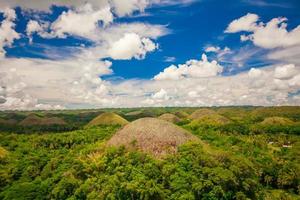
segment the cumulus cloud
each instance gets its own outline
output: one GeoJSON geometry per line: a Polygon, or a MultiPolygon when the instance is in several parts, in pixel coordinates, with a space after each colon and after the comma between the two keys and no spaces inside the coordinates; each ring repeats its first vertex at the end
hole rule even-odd
{"type": "Polygon", "coordinates": [[[6,18],[1,22],[0,29],[0,58],[5,56],[6,51],[5,53],[4,47],[12,45],[13,41],[20,38],[20,34],[15,31],[15,29],[14,29],[16,24],[14,22],[16,18],[16,14],[14,10],[9,8],[4,8],[6,9],[0,9],[0,12],[4,14],[4,18],[6,18]]]}
{"type": "Polygon", "coordinates": [[[152,98],[155,99],[161,100],[162,99],[168,100],[169,98],[168,94],[164,89],[160,89],[159,91],[153,94],[152,98]]]}
{"type": "Polygon", "coordinates": [[[51,26],[52,35],[59,37],[66,37],[66,34],[74,35],[82,37],[91,38],[95,37],[99,22],[102,22],[105,27],[107,25],[113,21],[113,15],[111,12],[109,7],[105,7],[99,10],[94,10],[90,4],[85,4],[84,6],[80,7],[76,11],[70,10],[64,12],[59,16],[57,20],[52,23],[51,26]]]}
{"type": "Polygon", "coordinates": [[[31,11],[37,11],[50,12],[50,8],[55,5],[56,6],[62,6],[70,8],[75,8],[81,7],[83,3],[91,4],[94,10],[98,10],[102,8],[107,6],[111,7],[115,14],[122,17],[122,16],[129,15],[136,11],[142,12],[145,8],[153,6],[158,6],[181,5],[192,4],[196,0],[120,0],[84,0],[86,1],[78,0],[67,1],[65,0],[28,0],[24,1],[20,0],[10,0],[8,1],[0,1],[0,8],[11,7],[13,8],[18,7],[31,11]]]}
{"type": "Polygon", "coordinates": [[[299,90],[300,76],[297,75],[289,79],[278,79],[274,78],[274,73],[276,66],[269,66],[255,70],[251,70],[231,76],[221,76],[198,78],[183,77],[180,81],[171,79],[158,81],[156,80],[146,81],[142,80],[132,81],[126,81],[118,84],[113,87],[114,92],[119,92],[126,95],[121,98],[126,98],[122,103],[126,102],[126,106],[135,106],[136,102],[142,102],[138,105],[150,106],[195,106],[238,105],[283,105],[287,104],[292,105],[300,104],[298,98],[291,98],[288,94],[299,90]],[[166,92],[168,97],[167,99],[163,98],[158,101],[152,94],[149,98],[149,93],[155,94],[158,93],[161,98],[166,92]]]}
{"type": "Polygon", "coordinates": [[[251,31],[255,30],[257,26],[256,22],[258,21],[259,17],[258,15],[250,13],[249,13],[244,16],[238,19],[233,20],[228,26],[226,30],[225,29],[225,33],[234,33],[244,31],[251,31]]]}
{"type": "Polygon", "coordinates": [[[259,17],[255,14],[248,13],[248,14],[242,17],[231,22],[225,31],[227,33],[234,33],[244,31],[252,33],[248,35],[242,35],[240,40],[245,41],[250,40],[257,46],[268,49],[271,49],[279,47],[287,47],[300,44],[300,25],[289,31],[287,29],[287,18],[281,17],[271,19],[268,23],[259,22],[259,17]]]}
{"type": "Polygon", "coordinates": [[[279,66],[275,68],[275,70],[274,77],[280,79],[286,79],[290,78],[296,74],[297,72],[296,68],[294,64],[289,64],[287,65],[279,66]]]}
{"type": "MultiPolygon", "coordinates": [[[[81,1],[30,1],[7,1],[9,6],[21,5],[22,8],[44,10],[50,11],[49,6],[53,4],[68,6],[67,11],[63,12],[54,22],[44,21],[38,18],[31,18],[26,29],[26,33],[30,39],[35,33],[44,38],[58,37],[62,38],[70,36],[81,37],[88,39],[94,44],[90,47],[80,46],[68,56],[59,57],[54,60],[46,59],[22,58],[9,58],[3,57],[0,61],[0,109],[56,109],[80,107],[125,107],[148,106],[201,106],[224,105],[262,105],[299,104],[299,98],[292,97],[288,94],[297,92],[300,87],[299,65],[295,64],[255,68],[234,75],[222,76],[223,66],[216,61],[209,61],[204,53],[200,60],[189,60],[183,64],[169,66],[150,80],[123,80],[118,82],[103,80],[102,76],[112,74],[112,62],[106,61],[106,56],[115,59],[142,59],[149,53],[157,49],[156,39],[171,32],[166,26],[143,23],[116,23],[113,18],[130,15],[135,11],[142,11],[149,6],[160,3],[164,5],[176,5],[183,2],[189,3],[193,1],[145,0],[107,1],[88,0],[83,6],[81,1]],[[92,20],[86,21],[87,18],[92,20]]],[[[254,41],[253,36],[258,28],[266,28],[267,24],[260,23],[252,13],[241,21],[237,20],[228,28],[228,32],[238,32],[242,30],[251,33],[244,36],[244,40],[250,40],[254,41]]],[[[216,49],[206,48],[219,62],[224,55],[228,55],[231,49],[212,46],[216,49]]],[[[9,26],[13,33],[15,25],[15,14],[13,10],[8,10],[2,25],[5,20],[9,22],[9,26]]],[[[2,49],[12,44],[20,35],[17,33],[6,35],[8,39],[2,40],[2,49]]],[[[250,53],[237,54],[234,63],[241,63],[248,58],[250,53]]],[[[281,52],[271,55],[277,59],[278,54],[288,56],[291,51],[285,53],[281,52]]],[[[4,4],[0,1],[0,9],[4,4]]],[[[279,29],[284,21],[279,23],[279,29]]],[[[62,46],[60,52],[65,50],[62,46]]]]}
{"type": "Polygon", "coordinates": [[[298,46],[293,46],[281,49],[276,49],[268,53],[266,57],[271,60],[278,60],[282,62],[290,63],[294,63],[300,65],[300,45],[296,45],[298,46]]]}
{"type": "Polygon", "coordinates": [[[175,80],[182,79],[188,77],[192,78],[211,77],[216,76],[222,72],[223,71],[223,67],[217,63],[217,61],[213,60],[215,61],[210,62],[207,60],[207,56],[204,54],[202,54],[202,60],[190,60],[183,64],[178,65],[178,67],[174,65],[172,65],[169,67],[164,69],[164,71],[159,73],[159,74],[154,77],[155,80],[175,80]]]}
{"type": "Polygon", "coordinates": [[[60,60],[54,61],[42,59],[16,58],[7,58],[0,61],[0,75],[1,73],[0,84],[3,89],[1,96],[7,102],[0,106],[3,109],[11,109],[15,108],[24,109],[27,105],[28,109],[35,109],[36,105],[40,104],[39,100],[47,101],[49,105],[56,105],[58,101],[61,104],[84,103],[93,103],[96,105],[101,105],[105,102],[107,106],[114,100],[109,94],[109,84],[98,76],[109,74],[112,72],[110,68],[111,64],[109,61],[86,60],[79,58],[75,58],[68,60],[60,60]],[[23,102],[31,102],[26,104],[23,102]],[[20,106],[16,106],[19,102],[20,106]]]}
{"type": "Polygon", "coordinates": [[[249,77],[253,79],[255,79],[260,78],[263,74],[262,70],[254,68],[251,68],[248,73],[249,77]]]}
{"type": "Polygon", "coordinates": [[[143,11],[150,3],[150,1],[146,0],[121,0],[123,1],[115,0],[110,1],[112,2],[113,8],[114,8],[117,15],[122,16],[128,15],[132,13],[132,11],[137,10],[143,11]]]}
{"type": "MultiPolygon", "coordinates": [[[[101,76],[113,73],[110,67],[112,63],[104,60],[107,56],[116,59],[143,59],[149,51],[150,53],[159,47],[154,40],[169,32],[166,26],[143,23],[113,23],[113,18],[123,15],[128,15],[134,10],[143,10],[144,8],[137,6],[143,1],[128,1],[128,4],[134,3],[133,7],[124,8],[124,10],[116,9],[122,3],[113,1],[96,6],[90,1],[84,4],[77,2],[54,1],[46,3],[46,1],[36,3],[45,3],[45,8],[51,5],[64,5],[68,7],[68,10],[59,15],[57,19],[53,22],[41,20],[40,18],[33,18],[29,20],[25,31],[31,42],[35,33],[41,37],[49,39],[56,37],[63,38],[70,36],[76,36],[91,40],[94,46],[88,47],[71,47],[74,49],[67,56],[61,57],[56,57],[55,60],[45,59],[23,58],[4,58],[0,60],[0,71],[1,75],[0,80],[0,109],[48,109],[61,108],[65,105],[76,105],[96,107],[109,107],[126,103],[120,103],[122,100],[115,91],[114,86],[108,81],[102,80],[101,76]],[[119,13],[113,16],[113,12],[119,13]],[[57,106],[58,102],[62,107],[57,106]]],[[[0,39],[2,47],[11,45],[14,39],[21,38],[19,34],[14,32],[14,21],[16,17],[13,9],[4,9],[4,15],[5,19],[2,24],[0,33],[4,36],[0,39]]],[[[33,9],[28,14],[34,14],[36,11],[35,7],[27,7],[20,2],[22,9],[33,9]]],[[[60,51],[68,50],[67,47],[61,47],[60,51]]],[[[4,5],[0,3],[0,8],[4,5]]]]}
{"type": "Polygon", "coordinates": [[[115,13],[119,15],[119,16],[123,16],[127,14],[130,14],[135,11],[143,11],[151,2],[147,0],[123,0],[122,2],[114,0],[88,0],[84,1],[78,0],[69,1],[61,0],[45,0],[41,1],[37,0],[29,0],[25,1],[15,0],[12,0],[8,1],[1,1],[0,4],[0,8],[3,7],[17,7],[19,6],[25,9],[33,11],[41,11],[50,12],[51,5],[52,6],[65,6],[65,7],[78,9],[78,8],[82,7],[82,4],[85,3],[90,4],[93,9],[96,10],[100,10],[103,8],[108,6],[117,12],[115,13]]]}
{"type": "Polygon", "coordinates": [[[158,46],[154,43],[148,38],[142,38],[138,35],[134,33],[126,33],[122,38],[112,44],[108,52],[109,57],[113,58],[114,59],[128,59],[126,60],[133,58],[140,59],[144,58],[147,52],[149,52],[154,51],[157,47],[158,46]]]}

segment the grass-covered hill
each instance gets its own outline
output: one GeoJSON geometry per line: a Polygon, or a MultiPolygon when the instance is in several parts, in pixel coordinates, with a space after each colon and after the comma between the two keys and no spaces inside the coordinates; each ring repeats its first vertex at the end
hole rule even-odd
{"type": "Polygon", "coordinates": [[[127,120],[116,114],[115,113],[107,112],[108,113],[103,113],[91,120],[87,125],[88,127],[92,126],[105,125],[120,125],[122,126],[127,124],[128,122],[127,120]]]}
{"type": "Polygon", "coordinates": [[[41,126],[46,125],[44,126],[55,125],[66,125],[66,122],[64,120],[57,117],[43,117],[43,118],[38,116],[34,114],[31,114],[29,115],[19,123],[19,125],[24,126],[41,126]]]}
{"type": "Polygon", "coordinates": [[[274,116],[276,117],[268,117],[264,119],[261,123],[263,125],[277,125],[281,126],[288,125],[292,125],[294,122],[291,120],[287,118],[282,117],[278,117],[274,116]]]}
{"type": "Polygon", "coordinates": [[[276,199],[299,199],[300,191],[300,130],[299,107],[214,107],[210,108],[164,108],[76,110],[56,111],[0,112],[0,199],[6,200],[17,199],[164,199],[170,200],[181,199],[203,200],[214,199],[276,199]],[[108,124],[97,126],[85,126],[92,120],[103,113],[116,113],[107,115],[109,121],[121,116],[131,122],[124,126],[113,124],[108,124]],[[157,118],[165,113],[172,113],[181,119],[176,124],[157,118]],[[53,124],[49,125],[39,122],[53,118],[58,118],[64,121],[65,125],[53,124]],[[29,126],[19,125],[23,120],[36,123],[29,126]],[[152,118],[142,118],[145,111],[152,114],[152,118]],[[129,115],[130,120],[125,117],[129,112],[136,112],[129,115]],[[186,113],[181,118],[177,113],[186,113]],[[195,119],[188,117],[194,114],[195,119]],[[25,120],[31,115],[31,120],[25,120]]]}
{"type": "Polygon", "coordinates": [[[190,119],[195,120],[199,119],[205,116],[211,115],[215,115],[216,113],[215,111],[211,109],[204,108],[202,109],[198,109],[193,112],[189,117],[190,119]]]}
{"type": "Polygon", "coordinates": [[[161,115],[157,118],[170,122],[175,123],[177,123],[181,121],[181,119],[174,114],[168,113],[166,113],[161,115]]]}
{"type": "Polygon", "coordinates": [[[134,120],[146,117],[155,117],[157,116],[157,112],[156,114],[155,110],[147,109],[138,109],[140,110],[136,110],[129,112],[126,113],[122,116],[129,121],[134,121],[134,120]]]}

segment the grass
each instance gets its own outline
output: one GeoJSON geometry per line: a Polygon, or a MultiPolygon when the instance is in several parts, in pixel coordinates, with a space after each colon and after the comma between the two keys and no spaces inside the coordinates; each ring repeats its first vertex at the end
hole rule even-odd
{"type": "Polygon", "coordinates": [[[114,113],[113,113],[107,112],[109,113],[105,113],[101,114],[88,123],[87,127],[102,125],[124,125],[128,124],[128,121],[120,116],[114,113]]]}
{"type": "Polygon", "coordinates": [[[168,113],[166,113],[158,117],[158,118],[169,122],[176,123],[180,122],[180,117],[179,119],[176,115],[168,113]]]}

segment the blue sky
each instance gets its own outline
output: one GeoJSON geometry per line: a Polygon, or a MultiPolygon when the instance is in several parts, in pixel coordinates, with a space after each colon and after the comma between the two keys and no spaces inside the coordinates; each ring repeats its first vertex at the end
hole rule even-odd
{"type": "Polygon", "coordinates": [[[14,1],[1,2],[0,7],[3,39],[0,43],[3,55],[0,61],[0,68],[2,75],[0,97],[4,103],[0,109],[9,109],[13,107],[23,109],[73,108],[73,104],[82,107],[93,107],[172,106],[249,105],[272,105],[299,104],[299,42],[300,2],[296,0],[283,1],[252,0],[231,0],[227,1],[213,0],[173,0],[142,0],[110,1],[103,0],[81,3],[65,3],[61,1],[48,1],[40,2],[32,0],[24,4],[14,1]],[[245,80],[241,88],[232,89],[232,85],[225,86],[221,80],[233,84],[245,80]],[[220,91],[230,90],[231,96],[221,100],[220,91]],[[280,20],[273,29],[268,29],[268,24],[273,19],[280,20]],[[187,89],[175,84],[195,83],[187,89]],[[61,84],[65,84],[68,88],[60,94],[61,84]],[[10,23],[10,29],[4,27],[5,22],[10,23]],[[213,94],[211,99],[206,99],[207,94],[213,94]],[[15,37],[10,38],[12,31],[16,33],[15,37]],[[8,88],[18,88],[12,93],[8,88]],[[36,81],[36,86],[27,80],[36,81]],[[248,39],[241,40],[242,34],[248,39]],[[245,20],[252,22],[245,25],[245,20]],[[237,23],[230,26],[235,19],[237,23]],[[180,93],[181,88],[187,92],[180,93]],[[254,101],[259,97],[262,101],[254,101]],[[20,86],[15,82],[24,83],[20,86]],[[280,21],[284,16],[286,20],[280,21]],[[259,89],[264,88],[265,93],[259,89]],[[181,70],[180,65],[184,65],[181,70]]]}

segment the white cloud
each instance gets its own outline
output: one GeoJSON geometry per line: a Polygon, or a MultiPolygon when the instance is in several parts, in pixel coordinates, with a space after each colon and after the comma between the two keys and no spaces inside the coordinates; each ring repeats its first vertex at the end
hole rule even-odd
{"type": "Polygon", "coordinates": [[[220,47],[216,46],[209,46],[205,48],[205,52],[219,52],[220,51],[220,47]]]}
{"type": "Polygon", "coordinates": [[[42,37],[46,38],[53,37],[50,33],[47,32],[48,26],[49,28],[49,23],[44,23],[40,24],[39,22],[34,20],[30,20],[27,24],[26,29],[26,33],[29,38],[31,44],[33,39],[32,36],[35,32],[36,33],[42,37]]]}
{"type": "Polygon", "coordinates": [[[35,32],[39,32],[44,30],[43,29],[38,22],[34,20],[30,20],[27,24],[26,30],[26,34],[30,36],[35,32]]]}
{"type": "Polygon", "coordinates": [[[156,39],[162,36],[166,35],[170,32],[166,26],[160,25],[151,24],[143,23],[125,23],[119,24],[121,23],[116,23],[102,29],[99,29],[97,34],[98,36],[98,40],[103,41],[107,41],[108,43],[112,43],[120,39],[120,38],[124,37],[124,34],[129,33],[134,33],[140,36],[145,38],[156,39]]]}
{"type": "Polygon", "coordinates": [[[160,89],[158,92],[154,93],[152,97],[153,99],[162,100],[167,100],[171,97],[169,97],[167,92],[163,89],[160,89]]]}
{"type": "Polygon", "coordinates": [[[216,76],[222,72],[224,68],[215,61],[209,62],[207,59],[207,57],[204,53],[202,56],[202,60],[190,60],[188,61],[184,64],[178,65],[178,67],[174,66],[176,65],[172,65],[169,67],[164,69],[164,71],[159,73],[159,74],[154,77],[155,80],[175,80],[182,79],[187,77],[194,78],[211,77],[216,76]]]}
{"type": "Polygon", "coordinates": [[[84,1],[78,0],[69,1],[61,0],[42,0],[44,1],[36,0],[28,0],[24,1],[16,0],[12,0],[8,1],[1,1],[0,4],[0,8],[3,7],[15,7],[19,6],[24,9],[36,11],[43,11],[50,12],[50,8],[54,5],[59,6],[65,6],[69,8],[73,8],[77,9],[81,7],[84,3],[90,4],[93,9],[96,10],[101,10],[101,9],[109,6],[110,7],[114,10],[115,10],[117,15],[122,16],[128,14],[130,14],[135,11],[142,11],[144,10],[146,6],[150,5],[150,1],[146,0],[124,0],[120,1],[112,0],[88,0],[84,1]]]}
{"type": "Polygon", "coordinates": [[[142,38],[138,35],[134,33],[126,33],[122,38],[117,41],[113,43],[108,51],[108,54],[111,58],[116,59],[130,59],[133,57],[137,59],[141,59],[145,57],[146,53],[149,52],[154,51],[157,47],[157,45],[152,42],[149,38],[142,38]]]}
{"type": "Polygon", "coordinates": [[[289,48],[278,49],[274,49],[276,50],[270,52],[267,54],[267,58],[273,60],[278,60],[282,62],[290,63],[294,63],[300,65],[300,45],[296,45],[298,46],[287,47],[289,48]]]}
{"type": "Polygon", "coordinates": [[[192,98],[198,98],[200,96],[197,91],[190,91],[189,93],[188,91],[188,96],[192,98]]]}
{"type": "MultiPolygon", "coordinates": [[[[157,47],[154,40],[170,32],[166,26],[141,23],[115,23],[109,17],[109,12],[114,13],[114,17],[129,15],[135,10],[143,10],[147,6],[158,2],[148,1],[147,5],[141,1],[133,0],[121,10],[117,10],[124,2],[118,1],[117,5],[104,1],[87,1],[86,7],[82,7],[82,1],[35,1],[27,0],[27,8],[39,7],[29,3],[44,4],[47,10],[51,4],[63,5],[67,4],[70,9],[61,15],[53,24],[40,20],[29,22],[27,29],[27,33],[30,38],[35,32],[42,37],[64,37],[70,35],[84,37],[93,41],[93,47],[79,47],[68,56],[59,57],[54,60],[25,58],[6,58],[0,59],[0,109],[59,109],[65,107],[77,106],[96,107],[120,107],[153,106],[196,106],[227,105],[268,105],[291,104],[299,105],[299,98],[291,97],[287,94],[297,92],[300,87],[300,79],[298,65],[294,66],[295,72],[290,72],[293,67],[279,66],[263,67],[234,75],[222,76],[223,67],[215,61],[208,61],[206,55],[202,55],[202,60],[190,60],[180,66],[172,65],[157,75],[151,80],[124,80],[116,82],[104,81],[101,76],[113,73],[111,69],[112,63],[104,60],[108,56],[117,59],[143,58],[149,52],[154,51],[157,47]],[[83,30],[69,24],[78,24],[77,19],[87,27],[83,30]],[[107,7],[107,13],[102,16],[98,13],[107,7]],[[84,16],[93,20],[86,22],[84,16]]],[[[245,40],[253,40],[254,29],[252,23],[258,28],[267,26],[252,19],[244,20],[243,25],[236,23],[230,27],[231,31],[246,29],[252,34],[245,35],[245,40]]],[[[236,63],[242,63],[256,52],[242,51],[234,55],[232,61],[236,63]]],[[[232,52],[229,48],[216,47],[216,60],[232,52]]],[[[14,12],[9,11],[5,20],[12,22],[10,27],[14,30],[14,12]]],[[[281,48],[274,57],[289,55],[293,51],[283,52],[281,48]]],[[[181,1],[174,1],[164,0],[165,5],[173,3],[177,4],[181,1]]],[[[17,37],[5,45],[9,46],[17,37]]],[[[62,46],[61,53],[65,50],[62,46]]],[[[22,0],[21,4],[26,7],[22,0]]],[[[8,2],[13,4],[14,0],[8,2]]]]}
{"type": "Polygon", "coordinates": [[[66,37],[66,34],[74,35],[89,38],[95,38],[97,28],[100,21],[103,23],[104,27],[113,21],[113,16],[111,12],[109,7],[106,7],[99,10],[94,10],[90,4],[86,4],[83,6],[78,8],[76,11],[70,10],[61,14],[56,21],[54,21],[51,25],[52,34],[58,37],[66,37]]]}
{"type": "Polygon", "coordinates": [[[234,33],[242,31],[252,31],[256,29],[256,22],[257,22],[259,18],[258,15],[250,13],[248,13],[248,14],[238,19],[233,20],[228,26],[226,30],[224,31],[227,33],[234,33]]]}
{"type": "Polygon", "coordinates": [[[113,7],[114,8],[116,13],[120,16],[128,15],[132,13],[132,11],[136,10],[143,11],[148,6],[150,2],[147,0],[121,0],[123,1],[117,0],[111,0],[113,7]]]}
{"type": "Polygon", "coordinates": [[[175,62],[176,60],[176,58],[172,56],[165,56],[164,58],[164,62],[175,62]]]}
{"type": "Polygon", "coordinates": [[[260,78],[263,74],[262,70],[254,68],[251,68],[248,73],[248,74],[251,79],[255,79],[260,78]]]}
{"type": "Polygon", "coordinates": [[[291,79],[290,79],[288,83],[290,86],[298,88],[299,91],[300,87],[299,89],[300,85],[300,72],[299,74],[295,76],[291,79]]]}
{"type": "Polygon", "coordinates": [[[279,47],[287,47],[300,44],[300,25],[289,31],[287,29],[287,23],[286,25],[287,18],[280,17],[274,18],[265,24],[262,22],[258,22],[259,17],[255,14],[249,14],[242,17],[231,22],[225,31],[225,32],[230,33],[234,33],[244,31],[252,33],[248,35],[242,35],[241,38],[242,41],[250,40],[257,46],[268,49],[271,49],[279,47]]]}
{"type": "MultiPolygon", "coordinates": [[[[140,102],[146,106],[198,106],[229,105],[295,105],[299,104],[299,99],[289,97],[288,93],[299,91],[300,77],[296,76],[290,79],[286,79],[282,80],[278,79],[274,79],[274,74],[275,66],[269,66],[247,72],[229,76],[220,76],[201,78],[193,78],[185,77],[180,80],[162,80],[158,81],[154,80],[148,81],[140,80],[130,81],[126,81],[116,85],[112,88],[114,92],[119,92],[126,95],[122,96],[123,100],[122,102],[129,106],[142,105],[135,102],[140,102]],[[167,93],[168,98],[154,99],[153,96],[149,97],[149,93],[157,94],[155,93],[163,94],[167,93]],[[163,89],[166,92],[159,92],[163,89]]],[[[164,95],[158,95],[161,97],[164,95]]]]}
{"type": "Polygon", "coordinates": [[[181,5],[187,5],[192,3],[197,0],[84,0],[86,1],[78,0],[67,1],[65,0],[25,0],[27,1],[19,0],[10,0],[6,1],[0,1],[0,8],[10,7],[14,8],[19,6],[24,9],[31,11],[38,11],[49,12],[52,5],[59,6],[64,6],[70,8],[76,8],[81,7],[83,3],[91,4],[94,10],[98,10],[102,8],[107,6],[111,7],[115,14],[119,16],[129,15],[136,11],[142,12],[145,8],[153,6],[158,6],[181,5]]]}
{"type": "Polygon", "coordinates": [[[296,68],[294,64],[289,64],[287,65],[279,66],[275,68],[275,70],[274,77],[280,79],[286,79],[290,78],[296,74],[297,72],[296,68]]]}
{"type": "Polygon", "coordinates": [[[58,101],[61,104],[84,103],[82,102],[91,103],[95,105],[108,105],[114,102],[113,97],[109,95],[109,83],[102,80],[99,76],[111,73],[110,67],[111,63],[107,61],[87,60],[83,60],[79,58],[75,58],[68,60],[61,60],[53,61],[41,59],[24,59],[8,58],[0,60],[0,72],[1,76],[0,81],[0,85],[4,89],[0,95],[7,102],[1,105],[1,109],[24,109],[27,105],[28,109],[35,109],[35,106],[38,105],[40,100],[49,102],[48,105],[56,105],[58,101]]]}
{"type": "Polygon", "coordinates": [[[20,38],[20,35],[14,30],[15,26],[15,24],[14,22],[16,18],[16,14],[14,10],[9,8],[4,8],[6,9],[0,9],[0,12],[4,14],[5,19],[1,22],[0,29],[0,58],[5,56],[6,51],[5,53],[4,47],[12,45],[13,41],[20,38]]]}

